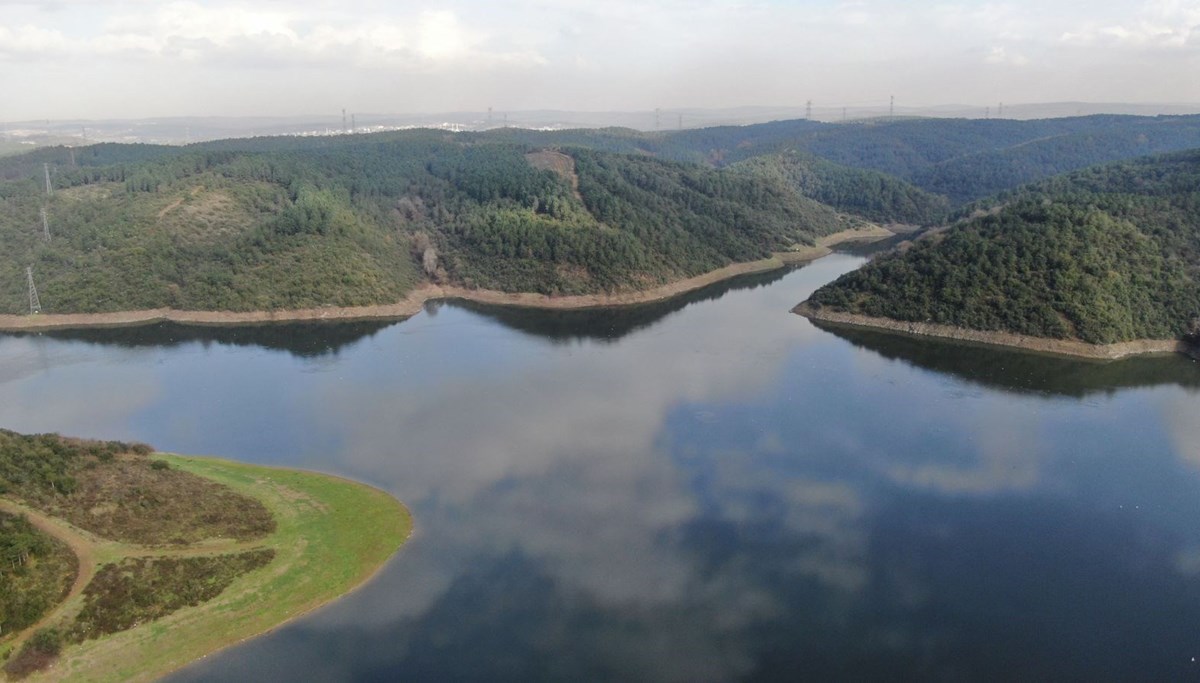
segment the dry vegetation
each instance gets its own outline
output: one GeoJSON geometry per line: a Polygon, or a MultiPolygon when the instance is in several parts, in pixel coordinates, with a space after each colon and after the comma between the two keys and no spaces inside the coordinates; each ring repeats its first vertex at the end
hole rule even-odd
{"type": "Polygon", "coordinates": [[[230,538],[244,541],[264,537],[273,531],[275,523],[267,509],[258,501],[203,478],[171,468],[148,457],[151,449],[143,444],[67,439],[53,434],[26,436],[0,430],[0,493],[106,539],[146,545],[181,545],[209,539],[230,538]]]}
{"type": "Polygon", "coordinates": [[[542,150],[535,152],[528,153],[524,156],[534,168],[541,170],[550,170],[569,182],[576,198],[582,200],[579,190],[579,179],[576,169],[574,160],[571,156],[555,150],[542,150]]]}
{"type": "Polygon", "coordinates": [[[265,537],[274,530],[275,523],[268,510],[259,502],[213,482],[182,471],[158,466],[150,458],[124,453],[108,462],[84,465],[85,471],[76,473],[77,487],[70,495],[43,496],[29,501],[37,508],[105,538],[144,545],[182,545],[215,538],[231,538],[243,541],[265,537]]]}
{"type": "Polygon", "coordinates": [[[0,430],[0,575],[0,661],[4,662],[2,679],[137,680],[159,676],[195,658],[268,629],[343,594],[370,576],[401,545],[410,528],[407,512],[390,495],[329,476],[159,455],[152,459],[147,445],[68,439],[50,434],[27,436],[0,430]]]}
{"type": "Polygon", "coordinates": [[[68,641],[77,642],[125,630],[168,615],[185,606],[197,606],[218,596],[239,576],[267,565],[276,556],[273,549],[260,549],[236,554],[188,557],[130,558],[102,567],[84,591],[84,606],[67,636],[68,641]]]}

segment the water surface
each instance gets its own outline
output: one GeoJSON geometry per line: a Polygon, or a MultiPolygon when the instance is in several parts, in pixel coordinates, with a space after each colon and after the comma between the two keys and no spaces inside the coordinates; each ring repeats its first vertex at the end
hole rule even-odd
{"type": "Polygon", "coordinates": [[[800,269],[744,278],[659,305],[591,312],[544,312],[444,303],[398,324],[302,325],[215,329],[173,326],[0,337],[0,427],[147,441],[164,450],[323,470],[369,482],[398,495],[415,513],[417,534],[374,583],[325,610],[178,673],[173,680],[562,680],[605,679],[681,681],[832,679],[1180,679],[1200,670],[1200,404],[1200,367],[1181,356],[1100,364],[859,332],[828,332],[787,311],[816,287],[863,262],[860,255],[838,254],[800,269]]]}

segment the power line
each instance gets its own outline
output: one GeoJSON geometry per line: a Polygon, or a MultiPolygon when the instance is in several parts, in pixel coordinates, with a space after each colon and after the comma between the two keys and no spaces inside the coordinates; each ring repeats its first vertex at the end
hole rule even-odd
{"type": "Polygon", "coordinates": [[[51,184],[49,167],[48,163],[44,163],[45,187],[47,196],[52,195],[52,186],[51,184]]]}
{"type": "Polygon", "coordinates": [[[50,242],[51,238],[48,222],[47,208],[43,207],[40,210],[40,215],[42,220],[44,237],[45,241],[50,242]]]}
{"type": "Polygon", "coordinates": [[[37,291],[34,282],[32,272],[32,267],[27,267],[26,271],[29,291],[29,297],[30,315],[41,314],[41,307],[37,291]]]}

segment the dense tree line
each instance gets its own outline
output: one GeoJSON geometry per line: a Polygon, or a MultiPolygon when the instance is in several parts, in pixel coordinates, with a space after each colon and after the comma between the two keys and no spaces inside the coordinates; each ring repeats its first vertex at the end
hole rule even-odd
{"type": "Polygon", "coordinates": [[[926,192],[897,178],[882,173],[839,165],[810,154],[792,151],[780,154],[757,157],[741,162],[731,168],[780,180],[790,185],[803,195],[847,213],[853,214],[880,223],[899,223],[926,226],[938,224],[943,221],[949,209],[949,202],[943,197],[926,192]]]}
{"type": "Polygon", "coordinates": [[[1146,338],[1179,338],[1200,331],[1200,151],[1093,168],[1016,191],[994,202],[993,210],[919,242],[906,251],[883,257],[817,291],[811,299],[814,304],[876,316],[1100,343],[1146,338]]]}
{"type": "Polygon", "coordinates": [[[0,243],[17,257],[0,263],[0,311],[19,313],[26,311],[24,267],[32,264],[46,312],[97,311],[165,307],[189,309],[246,310],[382,303],[399,300],[417,281],[419,269],[436,278],[504,290],[583,293],[639,288],[805,243],[843,226],[834,212],[780,184],[695,166],[580,149],[573,150],[579,187],[551,171],[537,169],[524,157],[532,148],[514,143],[478,142],[420,131],[414,133],[326,140],[262,139],[183,148],[166,155],[158,148],[139,149],[124,156],[102,148],[99,155],[118,162],[65,168],[54,176],[55,194],[45,198],[37,174],[0,184],[0,243]],[[48,210],[53,239],[42,240],[39,210],[48,210]]]}

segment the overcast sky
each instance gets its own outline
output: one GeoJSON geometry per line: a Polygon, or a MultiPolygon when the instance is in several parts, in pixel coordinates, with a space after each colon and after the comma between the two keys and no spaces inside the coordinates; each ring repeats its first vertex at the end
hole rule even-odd
{"type": "Polygon", "coordinates": [[[884,104],[893,92],[899,103],[914,105],[1061,101],[1187,103],[1200,102],[1200,0],[1014,0],[1006,2],[934,2],[802,0],[445,0],[438,2],[380,2],[373,0],[202,1],[0,0],[0,120],[198,115],[275,115],[356,112],[419,112],[496,109],[644,110],[653,108],[800,105],[810,99],[821,106],[884,104]]]}

